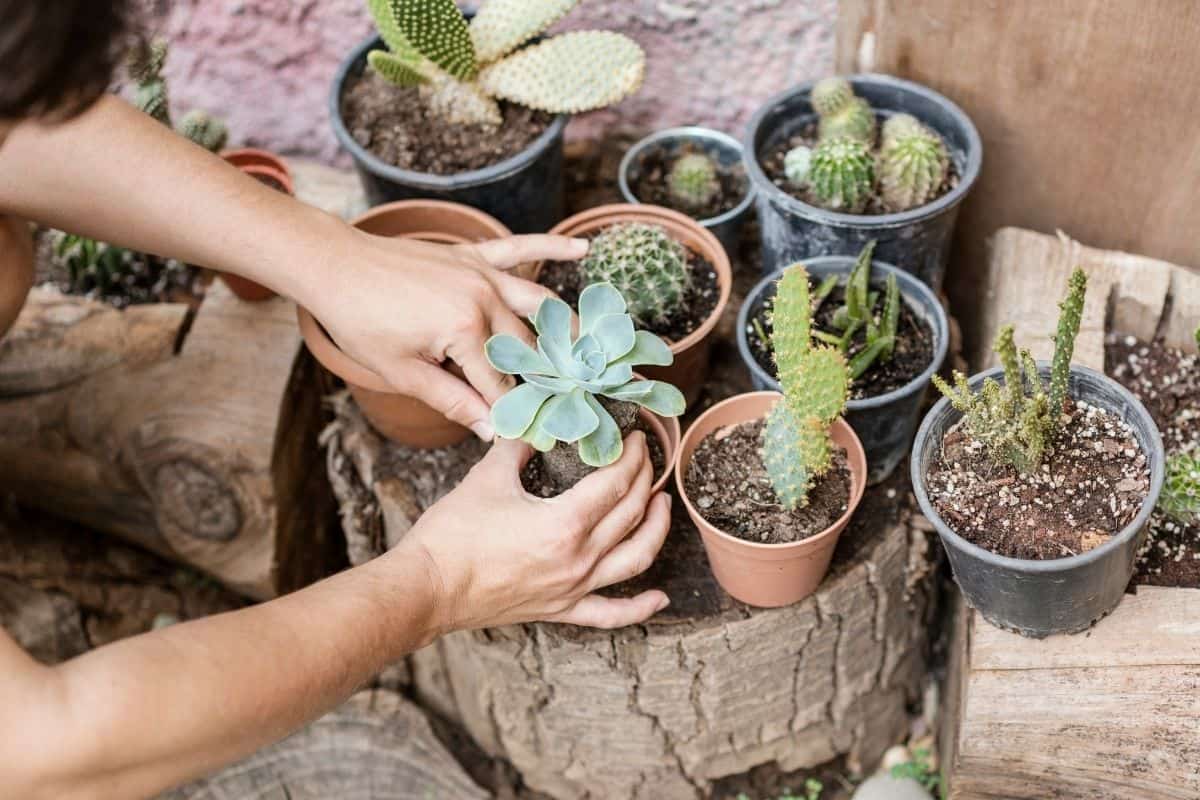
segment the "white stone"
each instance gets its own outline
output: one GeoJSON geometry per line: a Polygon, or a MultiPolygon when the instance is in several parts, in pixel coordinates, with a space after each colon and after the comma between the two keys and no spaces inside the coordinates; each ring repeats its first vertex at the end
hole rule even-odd
{"type": "Polygon", "coordinates": [[[908,748],[903,745],[894,745],[885,752],[880,763],[880,770],[884,772],[888,772],[894,767],[908,762],[912,760],[912,756],[908,748]]]}
{"type": "Polygon", "coordinates": [[[886,774],[879,774],[869,779],[858,787],[851,800],[933,800],[932,796],[917,782],[909,778],[898,779],[886,774]]]}

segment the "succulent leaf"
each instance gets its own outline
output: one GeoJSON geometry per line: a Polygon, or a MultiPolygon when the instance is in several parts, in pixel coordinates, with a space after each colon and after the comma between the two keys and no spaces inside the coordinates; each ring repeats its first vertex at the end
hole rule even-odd
{"type": "Polygon", "coordinates": [[[673,417],[681,415],[687,404],[681,392],[670,384],[660,381],[634,381],[623,386],[604,392],[604,395],[613,399],[630,401],[647,408],[660,416],[673,417]]]}
{"type": "Polygon", "coordinates": [[[477,71],[474,48],[465,18],[452,0],[391,0],[392,16],[401,35],[416,50],[451,76],[460,80],[468,80],[474,77],[477,71]]]}
{"type": "Polygon", "coordinates": [[[372,69],[388,82],[398,86],[405,87],[415,86],[424,83],[428,80],[425,74],[421,70],[422,61],[419,57],[413,58],[407,58],[394,52],[379,50],[373,50],[368,53],[367,60],[372,69]]]}
{"type": "Polygon", "coordinates": [[[601,348],[606,358],[606,363],[618,360],[631,351],[636,343],[636,335],[632,319],[627,313],[607,314],[595,322],[587,335],[595,337],[601,348]]]}
{"type": "Polygon", "coordinates": [[[525,434],[544,402],[552,396],[552,392],[529,383],[525,383],[518,386],[500,398],[495,404],[492,410],[492,421],[497,434],[506,438],[518,438],[525,434]]]}
{"type": "Polygon", "coordinates": [[[635,334],[635,345],[630,351],[615,362],[615,364],[666,366],[673,362],[673,356],[667,344],[658,336],[646,331],[638,330],[635,334]]]}
{"type": "Polygon", "coordinates": [[[411,61],[420,57],[419,53],[405,36],[400,27],[393,7],[392,0],[368,0],[368,9],[380,37],[391,52],[401,59],[407,61],[411,61]]]}
{"type": "Polygon", "coordinates": [[[1052,363],[1049,403],[1056,420],[1061,413],[1068,394],[1070,366],[1073,356],[1075,343],[1080,327],[1087,285],[1087,277],[1085,272],[1077,267],[1073,271],[1068,281],[1067,294],[1059,304],[1060,314],[1054,340],[1055,344],[1052,363]]]}
{"type": "Polygon", "coordinates": [[[540,0],[534,3],[527,0],[486,0],[479,8],[469,25],[469,30],[474,46],[477,61],[482,65],[497,60],[546,30],[575,6],[578,0],[540,0]]]}
{"type": "Polygon", "coordinates": [[[545,432],[559,441],[570,443],[578,441],[595,430],[599,424],[599,417],[588,404],[583,390],[576,386],[569,394],[552,396],[547,402],[549,407],[543,425],[545,432]]]}
{"type": "Polygon", "coordinates": [[[579,442],[579,452],[581,460],[586,464],[593,467],[602,467],[612,463],[618,459],[623,449],[623,443],[620,430],[610,414],[592,394],[586,394],[585,399],[590,409],[596,414],[598,421],[596,428],[579,442]]]}
{"type": "Polygon", "coordinates": [[[517,337],[507,334],[495,334],[485,342],[485,355],[491,365],[500,372],[511,375],[526,373],[534,373],[542,375],[552,374],[553,367],[543,356],[517,337]]]}
{"type": "Polygon", "coordinates": [[[624,314],[628,311],[626,302],[619,291],[611,283],[605,282],[590,283],[581,293],[578,302],[581,333],[589,333],[600,318],[614,314],[624,314]]]}

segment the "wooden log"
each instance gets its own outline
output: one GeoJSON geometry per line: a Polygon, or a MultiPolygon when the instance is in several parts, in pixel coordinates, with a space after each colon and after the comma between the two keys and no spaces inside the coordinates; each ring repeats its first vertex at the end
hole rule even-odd
{"type": "MultiPolygon", "coordinates": [[[[1085,635],[1029,639],[994,628],[962,603],[955,613],[940,745],[953,800],[1029,799],[1055,797],[1101,800],[1171,800],[1200,797],[1200,701],[1200,589],[1141,586],[1085,635]]],[[[983,320],[986,339],[1006,320],[1015,324],[1018,342],[1030,344],[1040,357],[1048,354],[1056,302],[1074,265],[1081,265],[1089,275],[1089,295],[1075,360],[1103,370],[1103,336],[1107,328],[1149,339],[1159,336],[1172,346],[1187,347],[1200,316],[1200,275],[1154,259],[1086,247],[1067,238],[1006,227],[997,233],[990,245],[989,311],[983,320]]]]}

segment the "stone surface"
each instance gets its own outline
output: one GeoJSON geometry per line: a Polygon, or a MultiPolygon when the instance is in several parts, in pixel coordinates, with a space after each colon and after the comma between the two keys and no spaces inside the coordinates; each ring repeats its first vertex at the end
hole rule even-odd
{"type": "Polygon", "coordinates": [[[853,796],[853,800],[932,800],[932,796],[917,782],[909,778],[897,779],[885,774],[879,774],[869,779],[859,786],[853,796]]]}
{"type": "MultiPolygon", "coordinates": [[[[831,69],[836,0],[597,0],[579,5],[555,30],[605,28],[621,31],[638,41],[648,52],[647,80],[641,92],[615,108],[583,116],[572,124],[568,136],[594,136],[615,123],[651,128],[690,123],[706,124],[740,135],[747,119],[765,98],[797,82],[822,75],[831,69]]],[[[172,53],[166,69],[177,114],[201,106],[228,119],[232,141],[331,160],[338,152],[328,121],[327,100],[333,73],[346,52],[371,31],[364,0],[179,0],[170,4],[159,2],[151,25],[172,41],[172,53]]]]}

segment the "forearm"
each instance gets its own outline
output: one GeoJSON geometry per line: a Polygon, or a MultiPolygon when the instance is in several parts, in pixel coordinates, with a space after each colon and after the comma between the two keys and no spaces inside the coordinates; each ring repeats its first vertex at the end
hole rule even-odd
{"type": "Polygon", "coordinates": [[[294,299],[305,299],[323,290],[321,275],[332,274],[338,253],[352,231],[341,220],[269,188],[171,131],[116,97],[106,96],[81,116],[63,124],[21,123],[0,146],[0,211],[124,246],[246,276],[294,299]]]}
{"type": "MultiPolygon", "coordinates": [[[[20,736],[0,735],[0,796],[136,798],[150,795],[250,753],[333,707],[382,667],[430,641],[438,632],[434,588],[421,556],[397,551],[385,570],[378,561],[334,577],[302,591],[265,604],[145,634],[94,651],[51,670],[41,670],[31,689],[13,682],[0,689],[0,730],[22,732],[20,736]],[[21,774],[6,774],[9,764],[21,774]]],[[[13,674],[13,664],[6,664],[0,647],[0,673],[13,674]]]]}

